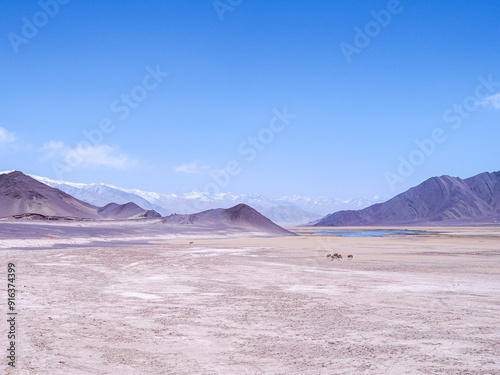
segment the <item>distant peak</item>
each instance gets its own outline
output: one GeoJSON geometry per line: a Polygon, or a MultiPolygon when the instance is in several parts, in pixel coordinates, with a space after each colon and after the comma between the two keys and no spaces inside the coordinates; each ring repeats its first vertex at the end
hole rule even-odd
{"type": "Polygon", "coordinates": [[[231,220],[238,220],[242,218],[248,219],[249,217],[256,216],[260,216],[261,214],[251,207],[245,204],[239,204],[233,207],[232,207],[225,210],[226,214],[228,214],[231,220]]]}
{"type": "Polygon", "coordinates": [[[29,177],[20,171],[14,170],[16,171],[13,171],[9,173],[7,173],[7,176],[14,177],[22,176],[27,177],[29,177]]]}

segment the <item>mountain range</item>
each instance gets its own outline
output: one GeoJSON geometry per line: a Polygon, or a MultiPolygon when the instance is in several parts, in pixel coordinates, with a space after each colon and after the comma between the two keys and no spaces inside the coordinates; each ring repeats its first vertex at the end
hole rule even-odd
{"type": "Polygon", "coordinates": [[[78,220],[87,219],[97,224],[102,220],[118,220],[118,226],[123,226],[124,221],[132,224],[138,221],[124,219],[154,219],[145,222],[147,225],[139,225],[144,229],[144,233],[150,231],[175,233],[200,232],[224,235],[236,233],[243,233],[261,236],[293,236],[294,234],[282,228],[246,204],[239,204],[227,209],[222,208],[206,210],[195,214],[175,214],[165,217],[153,210],[145,210],[133,202],[129,202],[124,204],[110,203],[102,207],[98,207],[82,201],[56,188],[51,187],[37,180],[18,171],[0,175],[0,218],[8,219],[54,220],[78,220]]]}
{"type": "Polygon", "coordinates": [[[111,203],[103,207],[98,207],[82,201],[58,189],[51,187],[36,180],[18,171],[0,175],[0,217],[5,217],[29,215],[35,215],[43,217],[64,218],[95,219],[123,219],[147,217],[155,214],[159,217],[160,215],[154,211],[149,211],[145,210],[134,203],[129,203],[121,205],[115,203],[111,203]]]}
{"type": "MultiPolygon", "coordinates": [[[[127,189],[103,183],[92,183],[86,184],[55,180],[33,175],[28,175],[47,185],[61,190],[82,201],[98,207],[104,206],[110,203],[125,204],[131,201],[146,210],[153,210],[165,216],[175,213],[182,214],[191,214],[210,209],[221,208],[230,208],[240,203],[244,203],[252,207],[277,224],[283,226],[293,226],[317,221],[326,215],[340,210],[355,209],[360,209],[381,201],[380,197],[376,196],[372,198],[359,198],[348,200],[341,200],[323,196],[317,197],[308,197],[296,195],[286,196],[276,199],[272,199],[259,194],[247,195],[228,193],[211,194],[204,192],[195,192],[180,194],[168,194],[153,192],[148,192],[136,189],[127,189]]],[[[10,172],[0,172],[5,174],[10,172]]]]}
{"type": "Polygon", "coordinates": [[[361,210],[351,210],[335,212],[325,217],[314,225],[318,226],[355,226],[410,225],[483,224],[487,223],[498,222],[500,218],[500,172],[490,173],[486,172],[466,179],[448,176],[433,177],[383,203],[376,204],[361,210]]]}
{"type": "MultiPolygon", "coordinates": [[[[315,217],[297,205],[313,207],[320,201],[332,204],[331,199],[316,199],[294,196],[272,201],[258,195],[253,196],[235,195],[226,192],[212,196],[204,193],[191,193],[180,196],[175,194],[170,195],[123,189],[103,184],[77,184],[51,180],[39,177],[36,179],[17,171],[0,174],[0,217],[26,215],[39,215],[45,217],[65,217],[98,219],[160,218],[161,214],[154,209],[166,212],[166,205],[172,212],[172,206],[183,209],[178,213],[173,213],[161,220],[168,224],[176,223],[180,225],[214,221],[215,217],[223,227],[228,224],[226,210],[231,209],[243,213],[238,217],[245,218],[254,215],[251,221],[262,223],[266,228],[273,224],[269,217],[278,217],[277,223],[315,217]],[[70,194],[49,184],[62,187],[75,193],[70,194]],[[286,202],[281,206],[276,202],[286,202]]],[[[500,172],[486,172],[466,179],[448,176],[433,177],[385,202],[375,204],[359,210],[344,210],[331,213],[316,221],[315,226],[352,226],[481,224],[498,222],[500,218],[500,172]]]]}

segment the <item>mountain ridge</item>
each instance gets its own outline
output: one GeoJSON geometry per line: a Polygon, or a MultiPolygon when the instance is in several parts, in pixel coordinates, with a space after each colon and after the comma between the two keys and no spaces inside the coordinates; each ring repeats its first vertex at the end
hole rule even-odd
{"type": "MultiPolygon", "coordinates": [[[[157,232],[161,225],[166,225],[162,231],[169,227],[176,227],[165,230],[174,234],[192,232],[217,233],[221,235],[247,234],[261,236],[290,236],[295,235],[276,224],[246,204],[239,204],[226,209],[222,208],[214,209],[188,215],[179,215],[175,214],[162,218],[156,211],[143,209],[135,203],[129,202],[124,204],[110,203],[102,207],[94,206],[79,200],[56,188],[51,187],[28,176],[18,171],[0,175],[0,218],[7,220],[50,221],[71,220],[89,220],[96,223],[106,220],[127,221],[134,224],[135,219],[155,219],[147,222],[146,226],[140,225],[146,233],[150,231],[157,232]],[[185,226],[192,225],[191,229],[185,226]]],[[[117,223],[118,228],[125,223],[117,223]]],[[[108,225],[103,226],[109,229],[108,225]]]]}
{"type": "Polygon", "coordinates": [[[47,217],[48,218],[58,218],[103,219],[127,219],[148,212],[134,203],[120,204],[112,203],[103,207],[98,207],[90,204],[78,199],[63,191],[45,184],[19,171],[14,171],[6,174],[0,174],[0,217],[17,217],[21,218],[39,215],[39,218],[47,217]]]}
{"type": "Polygon", "coordinates": [[[258,194],[248,195],[228,193],[210,194],[202,192],[193,192],[181,194],[165,194],[153,192],[148,192],[136,189],[128,189],[104,183],[77,183],[51,179],[34,175],[28,175],[41,182],[61,190],[78,199],[93,205],[101,207],[111,203],[123,204],[132,202],[147,210],[154,210],[165,216],[175,213],[190,214],[213,208],[229,208],[239,203],[244,203],[252,207],[273,221],[283,226],[294,226],[319,220],[327,214],[344,209],[363,208],[380,201],[380,197],[347,199],[343,200],[323,196],[313,197],[308,197],[297,195],[289,195],[274,199],[258,194]]]}
{"type": "Polygon", "coordinates": [[[485,172],[465,179],[445,175],[437,177],[432,177],[383,203],[379,203],[357,211],[350,210],[335,212],[324,217],[314,226],[321,226],[404,225],[415,225],[453,223],[471,224],[497,221],[500,216],[500,172],[485,172]]]}

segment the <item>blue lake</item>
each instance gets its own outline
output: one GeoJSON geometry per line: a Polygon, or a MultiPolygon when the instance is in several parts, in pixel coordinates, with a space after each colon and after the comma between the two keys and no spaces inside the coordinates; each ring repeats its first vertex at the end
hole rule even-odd
{"type": "Polygon", "coordinates": [[[290,229],[295,233],[301,235],[311,235],[318,236],[325,235],[330,236],[353,237],[380,237],[390,235],[413,235],[432,234],[436,234],[436,232],[432,232],[415,230],[405,230],[375,229],[371,230],[361,229],[360,230],[354,229],[307,229],[302,228],[298,229],[290,229]]]}

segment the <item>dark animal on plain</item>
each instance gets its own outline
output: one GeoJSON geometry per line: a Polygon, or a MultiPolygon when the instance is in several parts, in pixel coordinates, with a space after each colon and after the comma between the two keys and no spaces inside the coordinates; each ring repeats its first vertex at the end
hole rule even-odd
{"type": "Polygon", "coordinates": [[[353,259],[353,255],[348,255],[347,258],[349,259],[353,259]]]}

